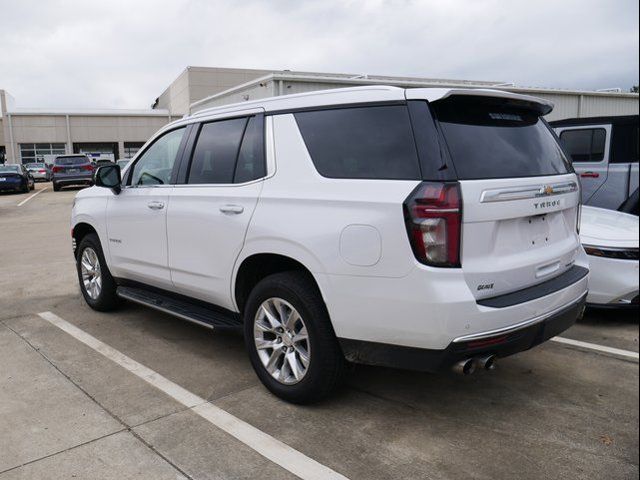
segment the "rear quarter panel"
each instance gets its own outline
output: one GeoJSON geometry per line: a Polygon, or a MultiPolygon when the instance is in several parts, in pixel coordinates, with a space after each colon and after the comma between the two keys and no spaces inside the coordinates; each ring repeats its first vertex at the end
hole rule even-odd
{"type": "Polygon", "coordinates": [[[277,253],[297,259],[313,272],[330,274],[399,277],[406,276],[415,265],[415,260],[409,244],[404,221],[402,203],[419,182],[414,181],[360,180],[331,179],[323,177],[316,171],[292,114],[273,116],[276,175],[267,179],[247,233],[246,241],[240,260],[254,253],[277,253]]]}

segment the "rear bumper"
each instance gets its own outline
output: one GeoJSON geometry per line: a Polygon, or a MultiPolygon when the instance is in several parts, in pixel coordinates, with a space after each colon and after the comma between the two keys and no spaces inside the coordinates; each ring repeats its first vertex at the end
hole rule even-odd
{"type": "Polygon", "coordinates": [[[52,179],[53,183],[59,185],[72,185],[93,184],[93,175],[85,176],[66,176],[62,177],[54,176],[52,179]]]}
{"type": "Polygon", "coordinates": [[[478,333],[456,338],[444,350],[434,350],[348,339],[339,339],[344,354],[347,360],[358,363],[421,371],[437,372],[449,369],[458,361],[473,357],[489,355],[504,357],[528,350],[546,341],[571,327],[584,311],[586,294],[578,300],[547,314],[507,328],[478,333]]]}
{"type": "Polygon", "coordinates": [[[25,183],[22,179],[17,181],[6,181],[0,182],[0,191],[14,191],[19,190],[24,188],[25,183]]]}

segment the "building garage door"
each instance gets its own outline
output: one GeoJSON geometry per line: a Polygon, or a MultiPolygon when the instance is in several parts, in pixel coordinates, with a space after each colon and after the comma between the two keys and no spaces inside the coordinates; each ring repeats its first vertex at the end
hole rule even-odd
{"type": "Polygon", "coordinates": [[[117,142],[108,142],[106,143],[74,143],[73,145],[74,153],[83,153],[93,158],[107,158],[112,160],[116,160],[119,158],[118,153],[118,146],[117,142]]]}

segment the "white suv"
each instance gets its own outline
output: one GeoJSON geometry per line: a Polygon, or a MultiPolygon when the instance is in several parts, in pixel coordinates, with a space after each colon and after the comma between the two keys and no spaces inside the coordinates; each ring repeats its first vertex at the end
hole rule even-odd
{"type": "Polygon", "coordinates": [[[588,263],[577,233],[580,194],[578,180],[543,117],[553,106],[536,98],[497,91],[458,89],[403,89],[387,86],[340,89],[266,99],[197,112],[162,128],[121,172],[119,165],[100,167],[95,178],[96,187],[78,192],[72,212],[72,232],[81,292],[92,309],[110,310],[125,298],[214,329],[243,328],[248,352],[256,373],[269,390],[289,401],[301,403],[317,400],[331,391],[343,375],[347,361],[428,371],[454,368],[468,374],[478,367],[491,368],[495,359],[533,347],[570,327],[582,311],[587,291],[588,263]]]}

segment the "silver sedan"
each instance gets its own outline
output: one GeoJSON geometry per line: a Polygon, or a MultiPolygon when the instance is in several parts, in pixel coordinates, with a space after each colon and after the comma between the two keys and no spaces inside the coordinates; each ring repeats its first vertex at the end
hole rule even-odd
{"type": "Polygon", "coordinates": [[[47,182],[51,180],[51,172],[45,163],[30,163],[25,165],[30,174],[31,174],[35,181],[45,181],[47,182]]]}

